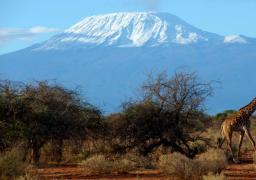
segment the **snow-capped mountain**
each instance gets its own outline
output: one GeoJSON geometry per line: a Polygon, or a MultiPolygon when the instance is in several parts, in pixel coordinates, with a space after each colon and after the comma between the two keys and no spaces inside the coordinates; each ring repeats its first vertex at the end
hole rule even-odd
{"type": "Polygon", "coordinates": [[[27,81],[36,80],[50,80],[54,79],[63,84],[69,87],[74,87],[79,86],[89,101],[102,107],[105,112],[119,111],[119,105],[124,101],[134,96],[136,90],[146,78],[146,74],[152,72],[156,73],[160,71],[164,70],[171,74],[175,71],[179,70],[194,71],[204,80],[210,81],[215,80],[221,82],[220,86],[215,89],[215,95],[208,103],[209,112],[216,112],[228,109],[237,108],[246,103],[256,94],[256,81],[252,75],[255,71],[256,63],[256,39],[247,37],[242,35],[233,35],[223,36],[201,30],[187,23],[183,20],[173,15],[167,13],[145,12],[140,13],[116,13],[87,17],[61,33],[44,42],[40,43],[19,51],[0,56],[0,78],[7,78],[13,80],[27,81]]]}
{"type": "Polygon", "coordinates": [[[115,13],[88,17],[69,28],[62,33],[52,38],[42,45],[37,48],[40,49],[64,49],[74,47],[75,42],[79,48],[83,47],[94,46],[92,45],[101,46],[131,47],[150,46],[169,45],[173,43],[180,44],[189,44],[214,40],[215,41],[222,40],[223,38],[215,34],[206,32],[192,26],[175,16],[165,13],[160,13],[151,12],[147,13],[115,13]]]}

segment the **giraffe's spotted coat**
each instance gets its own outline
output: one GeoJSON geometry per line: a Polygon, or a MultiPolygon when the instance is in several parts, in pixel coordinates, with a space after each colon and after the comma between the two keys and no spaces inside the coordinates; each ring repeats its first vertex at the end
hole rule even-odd
{"type": "MultiPolygon", "coordinates": [[[[250,131],[250,118],[253,113],[256,109],[256,98],[254,98],[249,104],[243,107],[237,112],[227,118],[222,124],[221,128],[223,139],[223,140],[227,140],[228,147],[232,154],[233,158],[234,162],[235,161],[231,147],[232,135],[234,131],[240,132],[240,138],[238,154],[240,153],[240,151],[244,135],[245,134],[248,136],[256,152],[256,146],[254,141],[252,138],[250,131]]],[[[221,147],[221,144],[224,142],[221,142],[220,145],[221,147]]]]}

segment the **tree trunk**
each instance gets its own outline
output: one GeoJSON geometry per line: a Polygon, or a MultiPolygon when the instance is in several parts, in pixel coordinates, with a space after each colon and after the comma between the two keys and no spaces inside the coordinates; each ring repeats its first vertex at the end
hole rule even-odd
{"type": "Polygon", "coordinates": [[[62,152],[63,146],[63,140],[61,139],[57,139],[59,140],[53,140],[52,142],[53,150],[52,154],[53,152],[53,160],[59,163],[60,161],[61,163],[62,158],[63,150],[62,152]]]}
{"type": "Polygon", "coordinates": [[[40,145],[39,144],[35,142],[35,143],[32,144],[32,163],[34,164],[38,164],[40,157],[40,145]]]}

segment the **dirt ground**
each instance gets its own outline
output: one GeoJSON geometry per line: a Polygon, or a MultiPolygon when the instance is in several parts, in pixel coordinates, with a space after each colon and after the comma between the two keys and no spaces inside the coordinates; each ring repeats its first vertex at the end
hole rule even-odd
{"type": "MultiPolygon", "coordinates": [[[[35,173],[39,176],[39,179],[43,180],[66,179],[84,180],[88,179],[107,180],[139,180],[137,179],[144,180],[168,180],[173,179],[165,175],[161,174],[161,172],[157,170],[148,170],[136,172],[132,172],[128,174],[118,175],[110,175],[94,176],[90,176],[86,175],[86,170],[82,166],[70,165],[61,165],[63,166],[56,167],[38,168],[35,173]]],[[[228,180],[256,180],[256,165],[253,164],[252,155],[255,152],[251,151],[245,151],[240,158],[241,164],[229,164],[224,171],[224,173],[228,180]]]]}
{"type": "Polygon", "coordinates": [[[253,164],[253,160],[252,156],[254,152],[252,151],[247,151],[243,153],[240,159],[241,163],[239,164],[231,164],[227,166],[224,172],[228,180],[256,180],[256,164],[253,164]]]}
{"type": "Polygon", "coordinates": [[[116,175],[104,175],[98,176],[94,175],[90,176],[86,175],[85,170],[83,167],[75,166],[67,166],[65,167],[46,168],[42,168],[37,170],[37,174],[39,175],[39,179],[42,180],[65,179],[86,180],[86,179],[109,180],[131,180],[138,180],[136,179],[145,180],[155,180],[153,179],[165,180],[170,179],[170,178],[160,173],[159,171],[155,170],[148,170],[137,172],[133,172],[128,174],[116,175]]]}

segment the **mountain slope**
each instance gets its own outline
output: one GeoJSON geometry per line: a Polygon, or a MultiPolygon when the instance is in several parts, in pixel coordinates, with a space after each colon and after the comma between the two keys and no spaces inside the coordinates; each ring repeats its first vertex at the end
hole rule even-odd
{"type": "Polygon", "coordinates": [[[109,112],[118,111],[121,102],[133,97],[141,83],[146,79],[146,75],[152,71],[156,73],[165,69],[170,74],[177,70],[195,71],[204,80],[210,81],[215,80],[222,83],[216,87],[214,96],[208,103],[209,112],[214,113],[226,109],[237,108],[245,104],[255,95],[256,89],[256,85],[253,74],[256,66],[256,43],[255,39],[243,36],[229,36],[225,37],[212,33],[206,32],[192,26],[175,16],[164,13],[150,13],[119,13],[88,17],[73,26],[62,33],[53,37],[47,41],[19,51],[0,56],[0,73],[3,78],[26,81],[36,80],[55,79],[59,82],[69,87],[74,87],[79,86],[83,94],[92,102],[102,107],[105,112],[109,112]]]}

